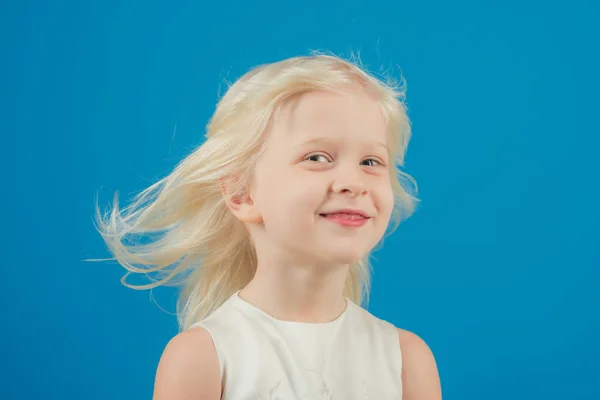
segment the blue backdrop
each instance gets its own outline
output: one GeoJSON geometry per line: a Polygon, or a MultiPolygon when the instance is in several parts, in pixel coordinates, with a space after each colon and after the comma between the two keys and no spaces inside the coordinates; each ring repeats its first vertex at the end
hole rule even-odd
{"type": "Polygon", "coordinates": [[[445,400],[600,399],[600,210],[598,95],[599,47],[598,6],[580,1],[377,1],[229,2],[107,1],[17,1],[0,4],[0,102],[3,183],[2,291],[0,398],[6,399],[151,399],[155,368],[165,344],[177,332],[173,289],[153,291],[158,307],[147,292],[132,291],[119,284],[124,270],[114,263],[84,263],[81,259],[109,257],[92,221],[96,191],[104,207],[117,189],[125,200],[161,177],[200,140],[225,80],[232,81],[255,65],[305,53],[311,49],[330,50],[343,56],[360,49],[363,62],[373,71],[400,67],[407,82],[407,94],[414,135],[408,150],[406,169],[418,181],[422,203],[416,214],[403,224],[377,255],[370,312],[425,338],[437,357],[445,400]]]}

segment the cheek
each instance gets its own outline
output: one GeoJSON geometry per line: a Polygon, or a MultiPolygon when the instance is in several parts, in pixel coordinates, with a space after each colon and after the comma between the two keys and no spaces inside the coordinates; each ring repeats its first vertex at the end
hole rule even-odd
{"type": "Polygon", "coordinates": [[[280,185],[278,189],[283,200],[282,205],[289,212],[300,218],[310,217],[313,214],[317,212],[323,200],[322,191],[318,190],[315,186],[301,180],[296,179],[288,181],[285,185],[280,185]]]}
{"type": "Polygon", "coordinates": [[[263,216],[270,220],[279,220],[284,218],[288,221],[293,220],[306,219],[316,213],[323,200],[323,191],[315,184],[314,180],[306,179],[302,176],[287,174],[283,171],[279,170],[264,171],[257,180],[256,189],[254,197],[257,206],[263,216]]]}
{"type": "Polygon", "coordinates": [[[391,216],[394,206],[395,198],[392,187],[386,185],[380,192],[380,196],[378,196],[378,200],[379,204],[378,204],[381,215],[389,219],[391,216]]]}

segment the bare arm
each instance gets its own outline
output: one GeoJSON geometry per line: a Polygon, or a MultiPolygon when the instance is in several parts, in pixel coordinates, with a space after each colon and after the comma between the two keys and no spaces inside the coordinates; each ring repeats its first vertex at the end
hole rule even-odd
{"type": "Polygon", "coordinates": [[[435,359],[428,345],[419,337],[415,334],[406,330],[398,329],[399,338],[402,352],[402,360],[403,366],[402,370],[403,400],[442,400],[440,380],[435,359]]]}
{"type": "Polygon", "coordinates": [[[204,328],[194,328],[177,334],[166,346],[159,363],[156,374],[153,400],[219,400],[221,396],[221,382],[219,360],[211,336],[204,328]]]}

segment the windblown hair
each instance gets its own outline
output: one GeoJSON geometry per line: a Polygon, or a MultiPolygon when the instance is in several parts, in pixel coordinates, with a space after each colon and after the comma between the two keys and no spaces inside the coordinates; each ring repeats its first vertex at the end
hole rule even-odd
{"type": "MultiPolygon", "coordinates": [[[[264,147],[266,134],[276,111],[289,104],[299,95],[311,91],[342,91],[349,86],[356,85],[368,92],[380,106],[388,127],[390,156],[396,162],[390,163],[395,206],[388,232],[393,231],[401,221],[413,213],[419,200],[413,195],[417,189],[415,179],[400,170],[411,134],[411,125],[406,111],[404,87],[389,80],[383,81],[366,72],[359,61],[343,59],[335,55],[313,52],[308,56],[296,57],[256,67],[231,85],[219,101],[207,128],[205,141],[179,163],[169,175],[137,194],[129,206],[120,211],[117,191],[112,208],[101,214],[96,203],[97,228],[114,258],[128,271],[121,280],[124,285],[136,289],[149,289],[162,285],[181,285],[181,291],[177,304],[177,313],[180,330],[184,330],[209,315],[236,291],[241,289],[253,278],[257,265],[256,255],[246,227],[228,210],[221,188],[222,179],[232,179],[239,184],[232,191],[231,196],[239,195],[250,181],[254,167],[264,147]],[[145,285],[132,285],[126,282],[130,273],[146,274],[157,273],[160,277],[145,285]],[[142,237],[152,239],[144,244],[135,240],[142,237]],[[414,192],[409,191],[409,183],[414,183],[414,192]]],[[[366,304],[370,289],[370,264],[368,255],[350,267],[344,291],[345,295],[357,304],[366,304]]]]}

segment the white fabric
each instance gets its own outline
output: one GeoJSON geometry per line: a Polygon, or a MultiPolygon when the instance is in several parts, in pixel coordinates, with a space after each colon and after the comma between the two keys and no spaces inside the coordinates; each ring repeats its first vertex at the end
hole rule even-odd
{"type": "Polygon", "coordinates": [[[219,357],[222,380],[224,385],[223,400],[401,400],[402,395],[401,372],[401,352],[397,330],[392,324],[377,318],[347,298],[346,310],[335,321],[323,323],[303,323],[278,320],[242,299],[236,291],[223,305],[207,318],[192,327],[202,327],[210,333],[219,357]]]}

